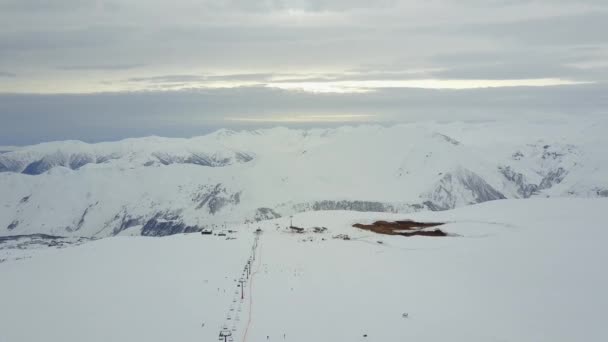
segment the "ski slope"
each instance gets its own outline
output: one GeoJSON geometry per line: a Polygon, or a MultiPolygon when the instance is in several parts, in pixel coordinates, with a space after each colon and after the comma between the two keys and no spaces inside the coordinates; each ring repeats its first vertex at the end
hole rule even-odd
{"type": "Polygon", "coordinates": [[[603,270],[607,259],[605,219],[608,200],[562,198],[494,201],[449,211],[404,214],[322,211],[294,215],[293,224],[307,229],[305,234],[288,233],[289,217],[248,225],[232,226],[234,239],[196,234],[176,235],[160,239],[141,237],[112,237],[61,249],[50,248],[28,255],[28,249],[13,251],[12,258],[0,264],[0,321],[3,341],[216,341],[222,324],[234,325],[234,341],[242,341],[248,325],[247,341],[544,341],[606,341],[604,311],[608,304],[608,274],[603,270]],[[452,235],[448,237],[405,237],[380,235],[350,227],[354,223],[368,223],[378,220],[407,219],[449,222],[440,228],[452,235]],[[247,283],[245,301],[232,302],[239,297],[237,283],[252,252],[253,229],[262,228],[251,278],[247,283]],[[310,231],[315,225],[329,228],[324,234],[310,231]],[[337,234],[350,234],[351,240],[332,239],[337,234]],[[17,261],[15,252],[26,258],[17,261]]]}

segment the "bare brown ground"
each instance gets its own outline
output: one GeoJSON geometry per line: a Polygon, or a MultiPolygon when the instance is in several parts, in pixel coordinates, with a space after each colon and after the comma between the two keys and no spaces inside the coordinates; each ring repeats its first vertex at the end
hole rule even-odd
{"type": "Polygon", "coordinates": [[[433,236],[437,237],[446,236],[448,235],[440,229],[430,230],[425,230],[425,229],[442,225],[445,223],[431,222],[419,222],[408,220],[406,221],[397,221],[393,222],[383,221],[377,221],[370,225],[358,224],[354,224],[353,227],[371,231],[379,234],[392,235],[399,235],[408,237],[413,236],[433,236]]]}

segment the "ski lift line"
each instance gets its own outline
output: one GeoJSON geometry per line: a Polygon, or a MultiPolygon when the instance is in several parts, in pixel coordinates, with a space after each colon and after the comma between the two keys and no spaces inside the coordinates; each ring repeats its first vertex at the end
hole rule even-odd
{"type": "MultiPolygon", "coordinates": [[[[245,268],[246,270],[251,267],[253,263],[252,260],[255,260],[255,255],[258,243],[259,236],[255,236],[254,243],[252,249],[252,255],[248,260],[248,262],[245,268]]],[[[230,342],[232,342],[234,338],[230,335],[230,330],[223,327],[220,331],[219,339],[222,340],[222,337],[230,342]]],[[[233,321],[231,313],[235,312],[234,311],[234,304],[239,293],[238,288],[235,292],[235,296],[226,319],[228,321],[233,321]]],[[[241,302],[243,299],[243,293],[244,289],[243,287],[246,283],[245,272],[239,282],[241,289],[241,302]]],[[[242,301],[239,305],[239,312],[241,311],[241,307],[242,301]]],[[[237,322],[238,320],[238,312],[237,314],[237,322]]],[[[251,270],[248,271],[251,272],[251,270]]]]}
{"type": "MultiPolygon", "coordinates": [[[[251,274],[249,286],[249,302],[248,319],[245,331],[243,337],[243,342],[247,341],[248,332],[251,324],[252,319],[253,303],[253,293],[254,277],[258,272],[261,266],[262,255],[261,250],[261,244],[260,246],[258,256],[258,264],[255,271],[254,270],[251,274]]],[[[256,241],[257,243],[257,238],[256,241]]]]}

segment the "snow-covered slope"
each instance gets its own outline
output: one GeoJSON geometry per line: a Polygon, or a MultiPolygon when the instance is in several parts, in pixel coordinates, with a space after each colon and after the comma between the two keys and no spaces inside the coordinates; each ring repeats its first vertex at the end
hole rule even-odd
{"type": "Polygon", "coordinates": [[[284,341],[303,342],[368,341],[476,342],[499,341],[537,342],[608,341],[604,315],[608,302],[608,274],[604,270],[607,259],[605,217],[608,199],[561,198],[494,201],[449,211],[401,214],[330,211],[304,213],[293,216],[293,224],[307,229],[302,235],[288,232],[289,217],[246,225],[228,226],[233,238],[195,234],[177,235],[161,239],[138,237],[113,237],[62,249],[49,248],[23,260],[13,260],[28,256],[29,250],[15,249],[6,262],[0,262],[0,304],[1,339],[13,342],[38,341],[90,342],[103,341],[217,341],[220,329],[225,324],[236,341],[284,341]],[[409,237],[379,235],[351,227],[353,223],[379,220],[409,219],[450,222],[440,228],[453,235],[448,237],[409,237]],[[252,250],[253,229],[262,228],[250,277],[245,284],[244,301],[240,299],[239,279],[252,250]],[[311,227],[327,227],[327,232],[315,233],[311,227]],[[350,241],[331,237],[349,233],[350,241]]]}
{"type": "Polygon", "coordinates": [[[496,199],[539,197],[608,197],[608,159],[604,150],[608,140],[605,136],[606,123],[520,123],[434,123],[399,125],[391,127],[366,126],[331,129],[296,130],[282,128],[238,132],[223,130],[205,136],[188,139],[176,139],[152,137],[94,144],[71,141],[48,143],[20,148],[0,155],[0,236],[40,233],[64,236],[165,235],[249,220],[269,219],[309,210],[343,210],[405,212],[448,209],[496,199]]]}

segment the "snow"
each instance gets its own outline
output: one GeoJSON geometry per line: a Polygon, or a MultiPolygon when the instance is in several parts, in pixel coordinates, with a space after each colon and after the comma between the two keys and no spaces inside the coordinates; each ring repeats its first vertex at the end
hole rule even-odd
{"type": "MultiPolygon", "coordinates": [[[[281,128],[238,132],[223,130],[204,136],[187,139],[151,137],[93,144],[76,141],[54,142],[24,147],[0,155],[0,182],[0,236],[39,233],[67,236],[88,236],[103,237],[121,234],[123,219],[138,219],[136,226],[142,227],[156,215],[169,213],[185,224],[202,228],[227,222],[235,223],[254,218],[259,208],[269,208],[284,216],[312,208],[320,201],[374,202],[384,205],[388,211],[410,212],[430,201],[438,208],[468,205],[486,199],[482,194],[499,193],[508,198],[521,198],[520,187],[548,185],[534,193],[535,197],[608,197],[608,161],[604,149],[608,142],[604,132],[608,126],[605,121],[593,122],[549,122],[413,123],[388,127],[365,126],[304,130],[281,128]],[[219,184],[221,189],[214,207],[198,207],[203,197],[219,184]],[[518,184],[506,178],[502,171],[507,167],[524,182],[518,184]],[[464,178],[481,180],[472,185],[462,183],[464,178]],[[22,174],[28,167],[32,172],[45,171],[37,175],[22,174]]],[[[129,234],[138,233],[131,226],[129,234]]]]}
{"type": "Polygon", "coordinates": [[[236,303],[235,312],[241,307],[240,320],[236,322],[235,341],[242,341],[252,311],[246,341],[290,341],[591,341],[608,340],[603,321],[607,301],[608,275],[603,264],[608,257],[605,242],[608,237],[604,220],[608,199],[539,198],[523,200],[499,200],[448,211],[401,214],[325,211],[303,213],[293,216],[293,225],[308,228],[305,234],[288,233],[289,217],[247,225],[227,225],[236,231],[234,240],[196,234],[178,235],[162,238],[112,237],[62,249],[49,249],[28,259],[0,262],[0,319],[3,339],[10,341],[217,341],[219,331],[229,313],[238,289],[236,283],[251,253],[255,229],[262,228],[254,263],[254,274],[247,284],[245,301],[236,303]],[[370,223],[378,219],[388,220],[407,219],[449,222],[440,228],[452,234],[448,237],[405,237],[380,235],[350,227],[354,223],[370,223]],[[315,226],[328,227],[327,233],[314,233],[309,230],[315,226]],[[350,234],[350,241],[331,239],[338,234],[350,234]]]}

